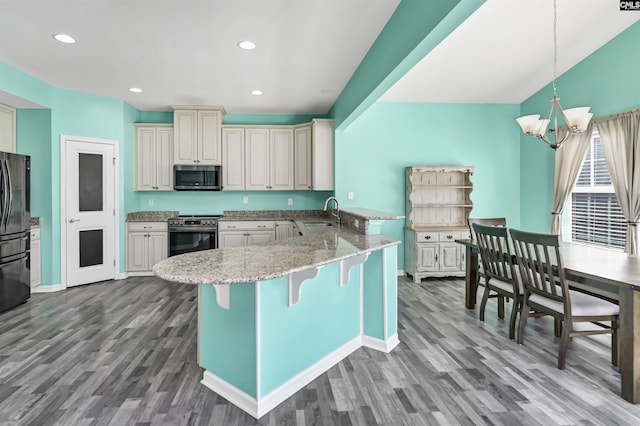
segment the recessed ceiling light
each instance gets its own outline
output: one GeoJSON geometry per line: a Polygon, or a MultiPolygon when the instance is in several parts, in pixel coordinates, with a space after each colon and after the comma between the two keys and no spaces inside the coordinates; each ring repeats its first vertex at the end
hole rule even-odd
{"type": "Polygon", "coordinates": [[[137,87],[132,87],[128,90],[135,93],[141,93],[142,91],[143,90],[137,87]]]}
{"type": "Polygon", "coordinates": [[[252,89],[251,94],[254,95],[258,96],[263,94],[264,93],[260,90],[253,90],[252,89]]]}
{"type": "Polygon", "coordinates": [[[54,33],[53,38],[60,42],[68,44],[72,44],[76,42],[76,40],[72,37],[68,35],[64,34],[55,34],[54,33]]]}
{"type": "Polygon", "coordinates": [[[246,40],[238,43],[238,46],[243,49],[247,50],[251,50],[255,49],[256,46],[255,43],[254,43],[250,41],[246,40]]]}

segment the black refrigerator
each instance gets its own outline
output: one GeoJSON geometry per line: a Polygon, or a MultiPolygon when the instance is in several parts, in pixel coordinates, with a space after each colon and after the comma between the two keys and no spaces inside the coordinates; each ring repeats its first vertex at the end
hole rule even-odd
{"type": "Polygon", "coordinates": [[[30,156],[0,152],[0,312],[4,311],[23,303],[30,297],[30,156]]]}

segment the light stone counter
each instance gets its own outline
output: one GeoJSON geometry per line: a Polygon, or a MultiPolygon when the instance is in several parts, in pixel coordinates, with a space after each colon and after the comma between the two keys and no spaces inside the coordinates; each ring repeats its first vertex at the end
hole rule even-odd
{"type": "Polygon", "coordinates": [[[158,276],[169,281],[190,284],[228,284],[261,281],[288,275],[295,272],[323,265],[360,254],[399,244],[401,242],[384,235],[367,235],[334,226],[322,227],[306,227],[303,220],[295,221],[303,235],[298,237],[241,247],[236,247],[202,251],[171,257],[155,265],[152,271],[158,276]]]}
{"type": "Polygon", "coordinates": [[[33,217],[33,215],[30,219],[30,226],[32,229],[35,228],[40,228],[41,224],[41,222],[40,217],[33,217]]]}
{"type": "Polygon", "coordinates": [[[169,218],[174,217],[179,215],[179,211],[141,211],[135,212],[127,213],[125,222],[166,222],[169,218]]]}

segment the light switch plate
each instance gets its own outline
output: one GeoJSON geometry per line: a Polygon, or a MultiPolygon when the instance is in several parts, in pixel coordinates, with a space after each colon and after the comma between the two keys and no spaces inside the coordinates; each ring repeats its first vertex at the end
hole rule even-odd
{"type": "Polygon", "coordinates": [[[354,192],[350,192],[352,191],[348,192],[348,196],[346,197],[350,200],[353,200],[354,198],[354,192]]]}
{"type": "Polygon", "coordinates": [[[243,196],[243,204],[248,204],[249,202],[249,197],[247,196],[243,196]]]}
{"type": "Polygon", "coordinates": [[[293,200],[292,198],[288,198],[288,205],[291,206],[293,205],[293,200]]]}

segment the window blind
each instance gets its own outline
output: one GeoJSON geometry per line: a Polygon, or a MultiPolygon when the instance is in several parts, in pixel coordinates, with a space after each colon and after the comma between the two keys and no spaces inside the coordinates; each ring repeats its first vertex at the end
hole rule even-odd
{"type": "Polygon", "coordinates": [[[626,240],[626,221],[622,213],[615,193],[612,186],[604,155],[600,137],[596,129],[594,129],[592,139],[576,183],[570,198],[570,234],[573,241],[615,248],[624,248],[626,240]]]}

